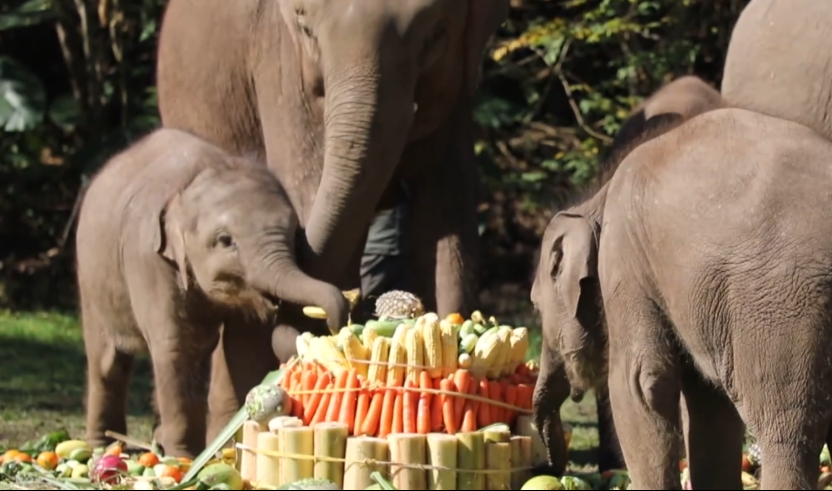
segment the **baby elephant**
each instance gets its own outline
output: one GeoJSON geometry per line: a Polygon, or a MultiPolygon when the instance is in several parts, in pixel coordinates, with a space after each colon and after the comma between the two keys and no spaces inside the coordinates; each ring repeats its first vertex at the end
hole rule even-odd
{"type": "Polygon", "coordinates": [[[82,204],[76,238],[77,270],[88,372],[87,405],[87,439],[94,445],[105,444],[104,430],[126,432],[126,390],[135,354],[147,349],[151,356],[161,423],[155,435],[167,454],[193,457],[205,446],[207,390],[212,352],[217,343],[224,312],[244,311],[265,324],[280,300],[320,306],[327,312],[330,329],[345,325],[349,304],[336,287],[311,278],[298,269],[294,257],[294,238],[298,220],[280,184],[264,165],[232,156],[193,135],[173,129],[159,129],[110,160],[92,181],[82,204]]]}

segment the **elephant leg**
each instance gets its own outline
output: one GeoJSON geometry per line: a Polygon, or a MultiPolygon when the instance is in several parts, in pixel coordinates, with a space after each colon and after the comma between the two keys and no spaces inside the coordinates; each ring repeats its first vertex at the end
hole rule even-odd
{"type": "Polygon", "coordinates": [[[697,373],[686,373],[683,379],[684,400],[687,411],[685,430],[685,437],[692,489],[742,489],[741,472],[742,448],[744,433],[744,424],[732,402],[721,390],[706,382],[697,373]]]}
{"type": "Polygon", "coordinates": [[[226,316],[221,335],[221,341],[212,355],[211,372],[211,384],[209,393],[210,427],[207,440],[212,441],[243,405],[247,394],[250,389],[259,384],[268,373],[279,368],[279,363],[272,348],[272,330],[262,322],[239,312],[231,312],[226,316]]]}
{"type": "Polygon", "coordinates": [[[679,401],[681,382],[675,353],[667,351],[669,344],[665,338],[666,326],[656,313],[653,305],[643,297],[621,293],[611,298],[608,303],[610,356],[608,384],[614,424],[619,438],[624,459],[631,476],[634,489],[681,489],[679,474],[679,401]],[[627,349],[616,349],[625,345],[627,349]]]}
{"type": "Polygon", "coordinates": [[[412,235],[414,266],[414,280],[426,309],[436,311],[441,317],[456,312],[468,316],[477,298],[476,279],[476,261],[478,250],[477,210],[476,191],[478,176],[472,151],[473,141],[470,135],[470,112],[467,119],[455,117],[451,123],[456,130],[442,130],[446,133],[434,140],[418,142],[419,148],[405,157],[411,168],[415,159],[422,163],[418,173],[407,180],[411,196],[409,231],[412,235]]]}
{"type": "Polygon", "coordinates": [[[612,412],[609,400],[609,395],[607,390],[598,390],[596,393],[597,416],[599,437],[598,460],[599,472],[617,469],[624,469],[626,465],[623,459],[619,442],[612,416],[612,412]]]}
{"type": "Polygon", "coordinates": [[[83,320],[85,333],[84,340],[87,362],[86,429],[86,440],[94,446],[103,446],[111,442],[111,438],[105,437],[105,431],[109,430],[125,434],[127,429],[126,415],[128,387],[133,369],[134,357],[117,349],[107,336],[99,334],[107,331],[101,321],[87,309],[84,309],[83,320]]]}

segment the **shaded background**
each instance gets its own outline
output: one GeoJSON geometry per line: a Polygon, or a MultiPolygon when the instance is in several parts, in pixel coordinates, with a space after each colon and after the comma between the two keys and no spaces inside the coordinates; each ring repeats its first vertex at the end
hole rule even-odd
{"type": "MultiPolygon", "coordinates": [[[[477,147],[483,184],[479,212],[482,248],[481,307],[493,313],[516,313],[526,308],[535,246],[560,197],[571,187],[591,178],[613,135],[632,108],[669,79],[693,72],[718,87],[730,30],[746,0],[514,0],[509,19],[492,42],[483,66],[483,80],[475,115],[480,131],[477,147]]],[[[75,312],[77,300],[73,274],[74,214],[83,185],[107,158],[157,125],[154,78],[157,38],[164,0],[5,0],[0,3],[0,267],[0,308],[19,310],[48,309],[75,312]]]]}

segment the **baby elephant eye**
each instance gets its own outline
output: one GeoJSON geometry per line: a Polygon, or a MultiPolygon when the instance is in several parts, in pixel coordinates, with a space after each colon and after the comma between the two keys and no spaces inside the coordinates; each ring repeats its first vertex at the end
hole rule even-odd
{"type": "Polygon", "coordinates": [[[217,236],[216,242],[218,246],[225,248],[230,248],[235,246],[235,243],[233,239],[230,235],[226,233],[222,233],[217,236]]]}

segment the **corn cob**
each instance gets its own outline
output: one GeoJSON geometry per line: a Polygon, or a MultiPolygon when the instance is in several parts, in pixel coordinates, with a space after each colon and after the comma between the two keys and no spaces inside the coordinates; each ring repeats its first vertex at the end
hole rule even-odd
{"type": "Polygon", "coordinates": [[[470,369],[472,364],[472,359],[470,355],[466,353],[462,353],[458,358],[458,368],[463,369],[470,369]]]}
{"type": "Polygon", "coordinates": [[[396,330],[391,340],[388,357],[387,378],[387,386],[401,386],[403,385],[406,372],[407,352],[405,345],[405,339],[408,329],[406,325],[401,325],[396,330]]]}
{"type": "Polygon", "coordinates": [[[510,340],[511,346],[511,354],[510,359],[512,373],[520,363],[521,365],[525,360],[526,355],[528,351],[530,342],[528,329],[524,327],[519,327],[513,330],[510,340]]]}
{"type": "Polygon", "coordinates": [[[505,373],[511,351],[510,339],[512,331],[509,327],[498,331],[496,335],[497,339],[497,353],[494,357],[493,362],[489,366],[487,373],[487,378],[497,378],[505,373]]]}
{"type": "Polygon", "coordinates": [[[373,348],[375,339],[380,335],[371,327],[366,327],[361,331],[362,335],[362,342],[364,347],[370,352],[373,348]]]}
{"type": "Polygon", "coordinates": [[[305,339],[302,335],[297,336],[295,341],[297,354],[298,358],[304,359],[308,351],[309,347],[309,342],[306,337],[305,339]]]}
{"type": "Polygon", "coordinates": [[[425,319],[421,331],[424,348],[424,363],[431,379],[441,377],[443,373],[443,344],[439,317],[434,313],[429,313],[421,317],[425,319]]]}
{"type": "Polygon", "coordinates": [[[330,336],[314,337],[309,343],[308,355],[323,365],[328,370],[336,374],[349,366],[344,356],[337,348],[335,338],[330,336]]]}
{"type": "Polygon", "coordinates": [[[456,371],[458,362],[458,349],[456,328],[450,321],[444,320],[440,322],[440,327],[442,351],[442,371],[441,376],[446,377],[456,371]]]}
{"type": "Polygon", "coordinates": [[[500,354],[500,339],[497,333],[488,333],[481,336],[477,342],[472,355],[472,360],[471,371],[474,376],[480,378],[486,375],[488,368],[494,365],[497,361],[500,354]]]}
{"type": "Polygon", "coordinates": [[[368,375],[368,364],[364,362],[368,361],[368,355],[367,351],[355,335],[351,334],[348,336],[344,336],[344,355],[349,364],[350,368],[356,369],[359,375],[363,376],[366,379],[368,375]]]}
{"type": "Polygon", "coordinates": [[[414,383],[419,383],[420,374],[423,368],[425,359],[424,354],[424,343],[422,335],[419,329],[413,329],[407,330],[405,341],[405,345],[407,353],[407,379],[414,383]]]}
{"type": "Polygon", "coordinates": [[[389,356],[390,341],[387,337],[377,336],[373,342],[370,358],[371,363],[368,370],[368,381],[371,382],[385,383],[387,374],[387,364],[389,356]]]}

